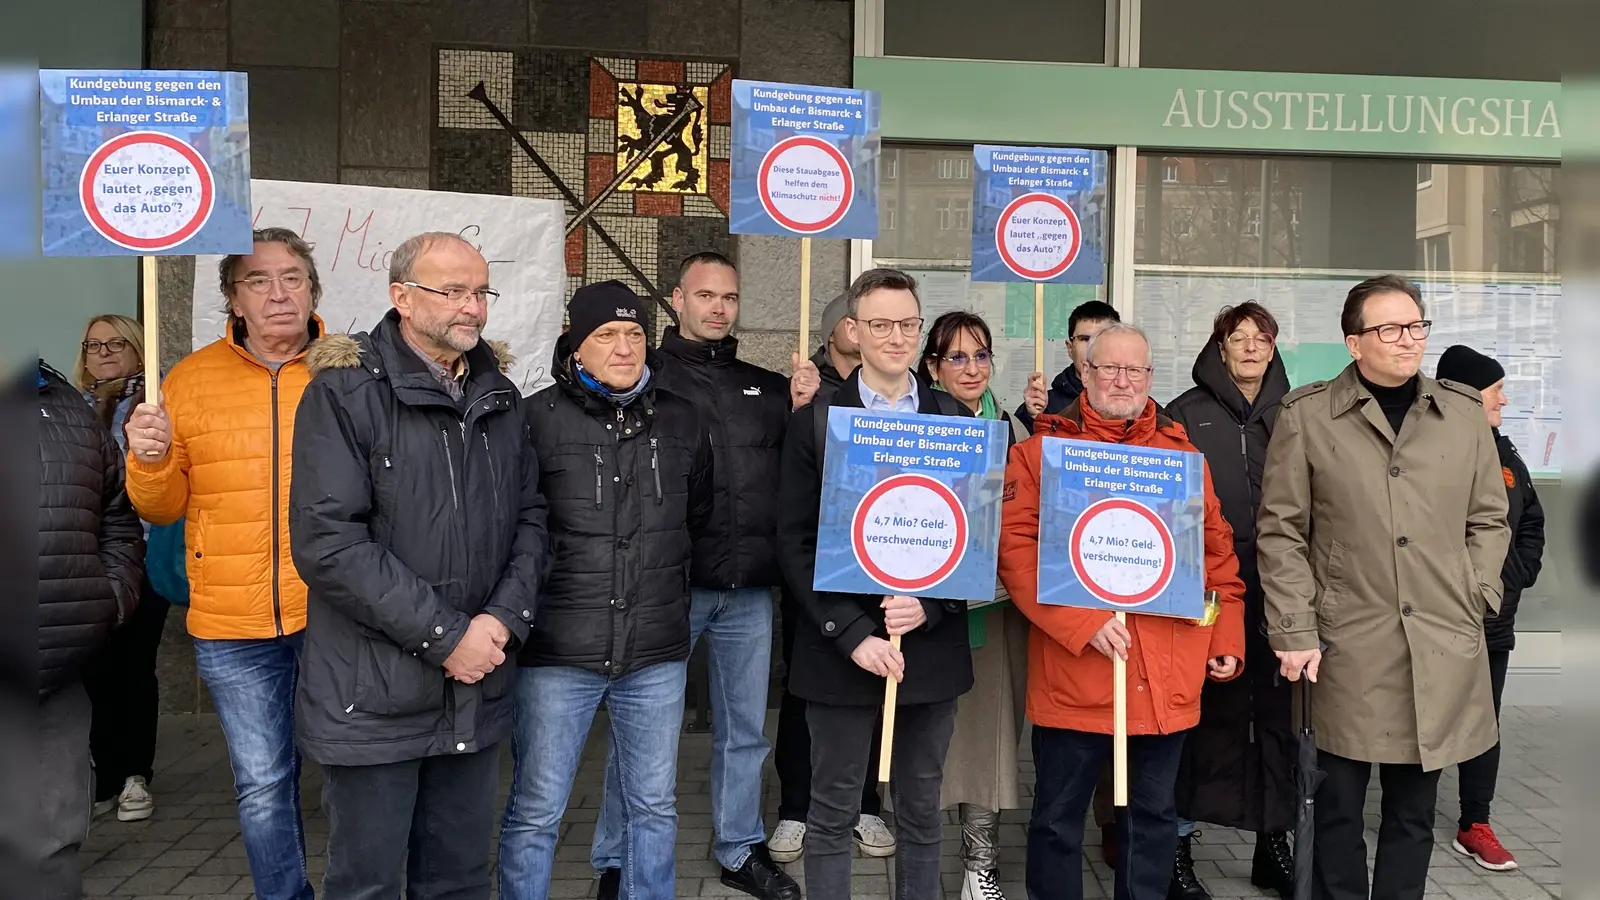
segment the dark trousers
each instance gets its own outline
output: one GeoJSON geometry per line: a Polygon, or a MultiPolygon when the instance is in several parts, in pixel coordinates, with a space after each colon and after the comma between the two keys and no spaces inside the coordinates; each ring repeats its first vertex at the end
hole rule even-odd
{"type": "MultiPolygon", "coordinates": [[[[773,761],[779,781],[779,819],[807,822],[811,794],[811,737],[806,715],[806,702],[788,692],[786,687],[781,701],[773,752],[773,761]]],[[[802,627],[803,615],[786,595],[780,606],[782,622],[782,656],[787,670],[791,662],[797,628],[802,627]]],[[[860,814],[877,816],[881,814],[881,801],[875,773],[863,786],[860,801],[860,814]]],[[[875,729],[870,750],[870,761],[875,763],[879,754],[880,732],[875,729]]]]}
{"type": "MultiPolygon", "coordinates": [[[[880,732],[877,707],[838,706],[810,703],[806,709],[812,737],[812,796],[808,815],[804,867],[807,896],[832,900],[847,900],[851,896],[852,828],[857,819],[863,783],[877,781],[876,760],[868,761],[874,734],[880,732]]],[[[944,763],[955,725],[956,701],[898,706],[891,769],[891,787],[896,815],[898,847],[895,855],[897,900],[936,900],[941,896],[939,866],[941,843],[940,795],[944,763]]]]}
{"type": "MultiPolygon", "coordinates": [[[[1464,831],[1472,825],[1489,821],[1491,803],[1495,793],[1501,745],[1497,741],[1496,745],[1475,758],[1458,764],[1460,810],[1459,829],[1464,831]]],[[[1510,651],[1488,651],[1494,709],[1498,721],[1500,714],[1502,697],[1509,663],[1510,651]]]]}
{"type": "MultiPolygon", "coordinates": [[[[1371,900],[1422,900],[1434,841],[1433,829],[1436,794],[1441,771],[1425,772],[1418,764],[1379,764],[1382,815],[1370,895],[1371,900]]],[[[1345,758],[1320,750],[1317,763],[1326,776],[1316,794],[1313,893],[1314,900],[1369,900],[1363,811],[1373,763],[1345,758]]]]}
{"type": "Polygon", "coordinates": [[[152,781],[159,709],[156,658],[170,604],[146,581],[135,614],[111,633],[107,646],[85,672],[84,684],[93,706],[90,746],[96,773],[96,802],[118,797],[128,777],[141,776],[148,782],[152,781]]]}
{"type": "Polygon", "coordinates": [[[42,900],[81,900],[84,890],[78,851],[88,831],[92,809],[93,777],[88,746],[91,712],[89,701],[81,682],[73,681],[40,699],[38,710],[38,766],[35,785],[38,801],[38,896],[42,900]]]}
{"type": "MultiPolygon", "coordinates": [[[[1029,900],[1081,900],[1083,893],[1083,841],[1086,815],[1104,762],[1112,756],[1112,735],[1033,726],[1032,743],[1036,774],[1035,800],[1028,827],[1026,881],[1029,900]]],[[[1129,737],[1129,805],[1117,821],[1118,835],[1114,900],[1165,900],[1172,872],[1176,841],[1175,785],[1185,735],[1181,734],[1129,737]]]]}
{"type": "Polygon", "coordinates": [[[394,900],[403,894],[410,900],[487,900],[490,893],[489,857],[491,852],[500,752],[499,745],[481,751],[371,766],[324,766],[323,806],[330,820],[327,859],[321,898],[328,900],[394,900]]]}

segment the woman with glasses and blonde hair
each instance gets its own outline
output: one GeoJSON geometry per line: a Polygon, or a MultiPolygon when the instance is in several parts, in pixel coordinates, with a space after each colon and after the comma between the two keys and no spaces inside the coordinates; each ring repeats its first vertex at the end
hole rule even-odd
{"type": "Polygon", "coordinates": [[[225,335],[176,364],[163,382],[159,406],[141,402],[128,419],[128,493],[138,513],[153,524],[168,524],[184,517],[187,571],[191,592],[186,624],[194,643],[198,671],[211,693],[227,743],[237,793],[242,836],[256,895],[264,900],[310,900],[299,792],[300,757],[295,748],[293,702],[306,616],[306,589],[290,555],[288,519],[294,422],[297,408],[311,377],[305,358],[306,348],[324,329],[313,311],[322,289],[308,244],[287,228],[254,231],[252,252],[223,257],[218,280],[228,315],[225,335]]]}
{"type": "MultiPolygon", "coordinates": [[[[155,658],[167,616],[168,603],[156,593],[146,573],[141,586],[141,600],[130,617],[111,633],[108,643],[85,671],[84,682],[92,704],[90,746],[95,768],[94,815],[102,815],[115,808],[119,821],[140,821],[152,815],[154,802],[148,786],[152,778],[159,705],[155,658]]],[[[102,314],[89,320],[73,369],[74,380],[104,426],[109,429],[125,452],[127,441],[122,427],[131,409],[144,400],[142,327],[134,318],[116,314],[102,314]]]]}
{"type": "Polygon", "coordinates": [[[1192,373],[1196,386],[1172,401],[1166,412],[1185,429],[1192,444],[1205,456],[1224,517],[1232,528],[1241,577],[1245,583],[1246,649],[1244,676],[1230,681],[1207,681],[1203,689],[1201,722],[1187,734],[1176,790],[1180,837],[1169,895],[1175,900],[1210,900],[1195,872],[1190,847],[1197,833],[1194,819],[1257,833],[1250,881],[1287,898],[1292,891],[1293,856],[1286,834],[1295,824],[1296,797],[1293,773],[1296,746],[1291,724],[1289,683],[1277,677],[1278,663],[1266,637],[1264,599],[1257,563],[1256,526],[1267,447],[1289,382],[1283,362],[1275,351],[1279,326],[1274,316],[1258,302],[1248,301],[1220,310],[1211,337],[1194,362],[1192,373]]]}
{"type": "MultiPolygon", "coordinates": [[[[942,785],[941,807],[958,806],[962,830],[961,858],[964,866],[961,900],[1005,900],[998,877],[999,810],[1018,808],[1018,747],[1023,730],[1029,622],[1012,607],[1004,588],[996,581],[995,601],[968,612],[968,630],[975,687],[959,702],[942,785]]],[[[1011,418],[1001,410],[990,386],[994,362],[990,329],[980,315],[960,310],[943,314],[932,323],[919,365],[920,378],[936,390],[947,392],[979,418],[1002,420],[1011,426],[1011,418]]],[[[1022,407],[1032,416],[1043,412],[1047,403],[1042,378],[1030,380],[1022,407]]]]}

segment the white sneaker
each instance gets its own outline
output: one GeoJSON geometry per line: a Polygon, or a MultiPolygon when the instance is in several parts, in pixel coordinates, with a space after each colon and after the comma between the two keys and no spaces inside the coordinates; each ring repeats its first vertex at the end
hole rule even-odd
{"type": "Polygon", "coordinates": [[[896,849],[896,841],[883,819],[878,816],[862,814],[853,830],[853,836],[857,845],[865,856],[879,858],[892,856],[896,849]]]}
{"type": "Polygon", "coordinates": [[[963,886],[961,893],[961,900],[1006,900],[998,882],[995,871],[975,872],[967,869],[964,874],[963,886]]]}
{"type": "Polygon", "coordinates": [[[132,776],[127,779],[117,802],[117,817],[119,821],[128,822],[144,820],[152,815],[154,806],[153,797],[149,791],[144,776],[132,776]]]}
{"type": "Polygon", "coordinates": [[[804,822],[784,819],[779,822],[766,844],[772,859],[783,864],[797,860],[803,855],[806,826],[804,822]]]}

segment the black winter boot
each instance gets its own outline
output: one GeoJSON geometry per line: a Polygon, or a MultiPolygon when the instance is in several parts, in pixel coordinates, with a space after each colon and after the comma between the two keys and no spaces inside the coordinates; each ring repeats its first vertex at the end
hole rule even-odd
{"type": "Polygon", "coordinates": [[[1168,891],[1168,900],[1213,900],[1196,875],[1191,850],[1191,842],[1200,835],[1198,831],[1179,837],[1176,849],[1174,870],[1168,891]]]}
{"type": "Polygon", "coordinates": [[[1285,900],[1292,900],[1293,889],[1294,855],[1286,833],[1258,834],[1256,839],[1250,880],[1254,886],[1276,892],[1285,900]]]}

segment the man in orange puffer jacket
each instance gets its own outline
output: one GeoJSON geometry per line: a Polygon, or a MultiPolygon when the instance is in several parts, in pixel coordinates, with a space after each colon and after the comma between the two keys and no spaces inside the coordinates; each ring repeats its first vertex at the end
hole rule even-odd
{"type": "Polygon", "coordinates": [[[228,744],[238,800],[241,830],[257,896],[263,900],[310,900],[298,785],[300,761],[294,742],[293,701],[306,614],[306,590],[290,555],[288,524],[293,429],[297,407],[310,378],[304,359],[306,346],[323,328],[312,312],[322,290],[308,244],[286,228],[256,230],[252,253],[224,257],[218,270],[229,316],[226,336],[179,361],[164,381],[160,406],[140,404],[128,418],[127,492],[142,519],[161,526],[186,517],[186,562],[191,591],[187,627],[194,640],[197,666],[210,691],[228,744]]]}
{"type": "Polygon", "coordinates": [[[1033,900],[1081,900],[1083,835],[1086,813],[1103,760],[1110,756],[1113,727],[1113,652],[1126,659],[1130,808],[1120,811],[1116,891],[1130,900],[1165,900],[1177,842],[1174,790],[1185,730],[1199,723],[1201,689],[1207,677],[1221,681],[1238,677],[1244,656],[1243,591],[1232,536],[1206,470],[1204,512],[1205,588],[1218,594],[1220,610],[1212,626],[1177,618],[1129,613],[1125,627],[1108,611],[1039,604],[1038,582],[1041,439],[1048,436],[1195,452],[1182,428],[1160,413],[1148,394],[1152,371],[1149,342],[1134,325],[1113,324],[1094,337],[1083,361],[1085,393],[1059,414],[1038,416],[1032,438],[1013,447],[1007,470],[998,574],[1016,605],[1031,622],[1027,700],[1037,778],[1027,846],[1027,889],[1033,900]]]}

